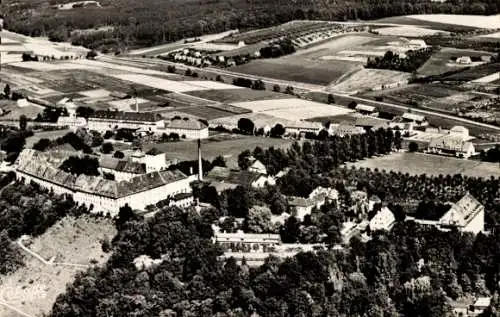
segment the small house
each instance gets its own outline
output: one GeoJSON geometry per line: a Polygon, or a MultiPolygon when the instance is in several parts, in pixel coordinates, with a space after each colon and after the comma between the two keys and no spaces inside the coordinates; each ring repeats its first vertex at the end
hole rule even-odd
{"type": "Polygon", "coordinates": [[[469,56],[462,56],[458,58],[457,57],[456,62],[457,64],[468,65],[472,63],[471,57],[469,56]]]}

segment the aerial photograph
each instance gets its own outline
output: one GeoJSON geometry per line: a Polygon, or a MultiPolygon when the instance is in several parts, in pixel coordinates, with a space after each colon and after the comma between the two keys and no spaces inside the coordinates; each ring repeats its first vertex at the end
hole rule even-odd
{"type": "Polygon", "coordinates": [[[4,0],[0,0],[0,317],[500,317],[500,0],[4,0]]]}

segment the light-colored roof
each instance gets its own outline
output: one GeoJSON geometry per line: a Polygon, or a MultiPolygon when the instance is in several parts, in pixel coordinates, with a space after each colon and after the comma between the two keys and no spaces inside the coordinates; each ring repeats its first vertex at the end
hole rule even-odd
{"type": "Polygon", "coordinates": [[[452,205],[449,211],[439,220],[441,224],[449,225],[464,226],[474,219],[475,216],[484,208],[482,204],[477,201],[469,192],[465,196],[456,203],[452,205]]]}
{"type": "Polygon", "coordinates": [[[431,139],[429,145],[430,148],[434,148],[452,151],[456,151],[467,152],[469,148],[473,147],[472,143],[463,139],[462,136],[456,135],[451,135],[447,134],[431,139]]]}
{"type": "Polygon", "coordinates": [[[375,112],[376,108],[376,107],[363,104],[358,104],[357,106],[356,104],[355,110],[361,111],[374,112],[375,112]]]}
{"type": "Polygon", "coordinates": [[[390,230],[394,223],[395,223],[395,219],[394,215],[390,209],[386,207],[383,207],[370,221],[370,229],[373,230],[390,230]]]}
{"type": "Polygon", "coordinates": [[[474,306],[485,307],[491,306],[490,305],[491,301],[491,297],[480,297],[475,301],[474,306]]]}
{"type": "Polygon", "coordinates": [[[100,110],[96,110],[89,118],[89,120],[93,120],[97,119],[104,120],[130,121],[141,122],[149,122],[154,123],[162,120],[164,118],[160,114],[151,112],[128,112],[118,111],[100,110]]]}
{"type": "Polygon", "coordinates": [[[425,121],[425,117],[424,115],[420,115],[412,113],[407,112],[402,115],[403,120],[404,119],[405,119],[413,121],[421,122],[425,121]]]}
{"type": "Polygon", "coordinates": [[[467,133],[469,132],[469,130],[463,126],[455,126],[450,129],[450,132],[454,132],[467,133]]]}
{"type": "Polygon", "coordinates": [[[263,163],[258,160],[255,160],[249,168],[249,169],[258,170],[263,170],[261,169],[265,170],[266,168],[266,167],[263,163]]]}

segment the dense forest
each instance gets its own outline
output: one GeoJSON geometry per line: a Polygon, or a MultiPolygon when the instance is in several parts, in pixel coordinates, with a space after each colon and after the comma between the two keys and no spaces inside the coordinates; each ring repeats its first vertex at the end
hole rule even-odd
{"type": "MultiPolygon", "coordinates": [[[[326,20],[347,20],[360,19],[367,20],[400,15],[429,13],[480,14],[493,14],[499,12],[500,6],[497,0],[466,1],[462,0],[452,0],[442,3],[425,0],[409,1],[390,0],[382,1],[367,0],[353,1],[324,1],[300,0],[292,2],[283,0],[268,1],[264,0],[247,1],[243,0],[190,0],[186,1],[172,0],[152,0],[146,1],[129,0],[101,1],[102,7],[84,8],[77,8],[70,10],[56,10],[41,1],[23,1],[19,2],[3,1],[0,5],[0,11],[4,16],[4,28],[30,36],[45,35],[55,41],[71,40],[75,44],[103,50],[121,50],[135,47],[150,46],[209,33],[214,33],[234,29],[247,29],[267,27],[297,19],[326,20]],[[99,27],[112,27],[98,31],[92,30],[99,27]],[[87,30],[79,32],[74,30],[87,30]]],[[[60,3],[52,0],[50,4],[60,3]]]]}

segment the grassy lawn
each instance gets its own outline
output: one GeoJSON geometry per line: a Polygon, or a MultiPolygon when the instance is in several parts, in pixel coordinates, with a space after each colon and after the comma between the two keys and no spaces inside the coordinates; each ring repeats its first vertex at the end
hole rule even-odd
{"type": "Polygon", "coordinates": [[[32,136],[27,138],[25,148],[32,148],[34,144],[38,142],[41,139],[45,138],[50,140],[54,140],[65,135],[71,131],[68,129],[63,129],[65,130],[61,130],[47,131],[37,132],[32,136]]]}
{"type": "MultiPolygon", "coordinates": [[[[53,257],[55,262],[67,262],[77,264],[89,264],[92,259],[99,265],[105,264],[110,254],[103,253],[101,246],[101,239],[106,235],[110,240],[117,233],[111,220],[105,219],[98,220],[85,216],[77,219],[70,217],[62,219],[41,236],[34,239],[31,244],[23,243],[29,248],[47,260],[53,257]]],[[[45,265],[35,258],[26,253],[25,260],[26,266],[21,268],[9,276],[2,276],[2,282],[0,289],[12,290],[16,294],[28,294],[19,300],[13,300],[10,304],[24,312],[36,316],[49,312],[58,295],[64,292],[67,284],[72,282],[77,272],[84,270],[84,268],[45,265]]],[[[18,316],[15,314],[11,314],[4,308],[0,307],[0,316],[18,316]]]]}
{"type": "Polygon", "coordinates": [[[482,51],[469,50],[450,48],[442,48],[439,52],[435,53],[423,66],[418,69],[418,73],[428,76],[433,75],[437,75],[452,71],[463,69],[472,65],[464,65],[456,64],[452,58],[457,58],[463,56],[477,57],[484,56],[488,56],[492,55],[491,53],[482,51]]]}
{"type": "MultiPolygon", "coordinates": [[[[293,140],[287,139],[268,138],[236,135],[230,135],[224,133],[210,138],[202,140],[202,155],[204,159],[212,160],[219,155],[223,155],[228,160],[237,160],[237,156],[243,151],[248,149],[252,151],[255,147],[259,146],[263,148],[273,147],[286,147],[293,143],[293,140]]],[[[154,147],[165,152],[169,159],[177,159],[181,161],[197,159],[197,143],[194,139],[193,141],[172,142],[157,144],[145,144],[144,147],[145,152],[154,147]]]]}
{"type": "Polygon", "coordinates": [[[437,176],[440,174],[444,175],[448,174],[453,175],[458,174],[462,174],[467,176],[488,178],[492,176],[500,177],[500,166],[494,163],[490,163],[471,160],[466,160],[429,154],[417,153],[396,153],[386,156],[367,159],[354,163],[348,163],[349,166],[353,165],[357,167],[361,167],[375,169],[413,174],[419,175],[424,174],[437,176]]]}
{"type": "Polygon", "coordinates": [[[221,90],[207,90],[195,91],[187,92],[186,94],[206,99],[224,103],[240,102],[260,100],[277,99],[281,99],[290,98],[289,95],[262,90],[244,89],[223,89],[221,90]]]}

